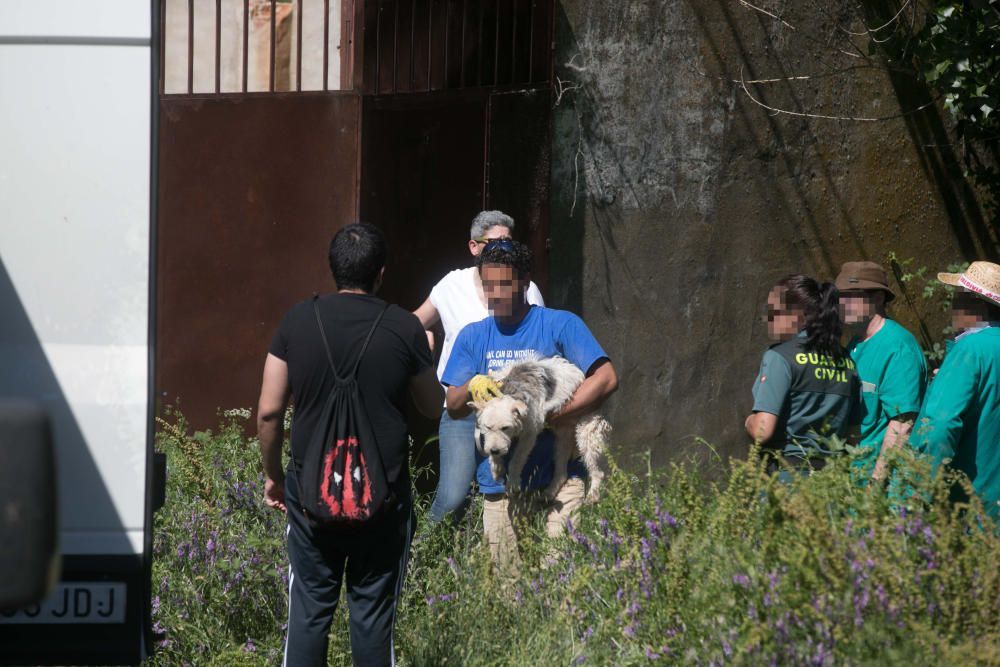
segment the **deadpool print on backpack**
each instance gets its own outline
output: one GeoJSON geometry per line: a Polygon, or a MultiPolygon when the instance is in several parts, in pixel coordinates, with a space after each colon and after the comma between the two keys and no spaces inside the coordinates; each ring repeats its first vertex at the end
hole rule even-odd
{"type": "Polygon", "coordinates": [[[305,513],[311,523],[318,526],[357,524],[372,520],[392,498],[377,442],[361,397],[357,377],[361,361],[386,309],[381,310],[369,330],[351,372],[344,377],[339,374],[333,360],[315,297],[312,306],[330,368],[336,380],[327,398],[315,429],[299,464],[300,499],[305,513]]]}

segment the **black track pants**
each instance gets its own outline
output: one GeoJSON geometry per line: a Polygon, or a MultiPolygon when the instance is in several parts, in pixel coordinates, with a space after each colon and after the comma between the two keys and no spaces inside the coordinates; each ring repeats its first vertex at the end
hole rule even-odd
{"type": "Polygon", "coordinates": [[[285,648],[284,667],[325,666],[330,625],[338,602],[342,583],[346,577],[351,647],[354,666],[381,667],[395,664],[393,637],[396,608],[405,573],[413,524],[412,505],[401,501],[395,511],[379,520],[377,524],[355,531],[321,532],[312,530],[301,511],[293,472],[286,481],[286,498],[288,510],[288,528],[287,543],[290,564],[288,633],[285,648]]]}

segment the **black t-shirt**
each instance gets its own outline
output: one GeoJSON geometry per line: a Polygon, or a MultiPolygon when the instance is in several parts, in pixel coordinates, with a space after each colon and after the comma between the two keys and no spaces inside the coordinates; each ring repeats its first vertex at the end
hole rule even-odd
{"type": "MultiPolygon", "coordinates": [[[[395,305],[390,305],[373,336],[359,368],[358,380],[361,396],[375,434],[389,483],[394,484],[407,474],[408,446],[405,397],[411,378],[432,365],[433,361],[424,330],[415,315],[395,305]]],[[[334,384],[310,298],[294,306],[286,313],[270,346],[269,352],[287,363],[294,406],[291,440],[293,458],[303,452],[334,384]]],[[[364,338],[386,302],[374,296],[355,294],[335,294],[320,297],[318,305],[334,363],[341,377],[349,373],[358,357],[364,338]]]]}

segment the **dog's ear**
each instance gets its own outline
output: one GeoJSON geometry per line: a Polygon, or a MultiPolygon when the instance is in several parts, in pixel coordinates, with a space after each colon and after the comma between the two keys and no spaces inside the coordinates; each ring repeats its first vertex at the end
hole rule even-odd
{"type": "Polygon", "coordinates": [[[511,413],[519,420],[523,419],[528,413],[528,408],[527,404],[520,400],[516,400],[512,402],[511,413]]]}
{"type": "Polygon", "coordinates": [[[486,405],[486,401],[470,401],[466,404],[473,408],[478,412],[482,410],[486,405]]]}

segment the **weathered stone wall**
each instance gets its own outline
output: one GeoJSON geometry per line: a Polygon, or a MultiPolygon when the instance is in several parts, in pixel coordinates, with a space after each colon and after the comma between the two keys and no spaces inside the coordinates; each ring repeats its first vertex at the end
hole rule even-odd
{"type": "MultiPolygon", "coordinates": [[[[906,72],[891,75],[883,62],[869,59],[863,28],[854,2],[771,0],[753,7],[733,0],[562,0],[556,10],[556,100],[553,141],[551,303],[579,310],[614,360],[623,384],[609,407],[620,449],[636,454],[650,450],[654,464],[688,451],[708,451],[694,439],[703,437],[722,453],[742,454],[747,446],[741,425],[751,406],[750,387],[768,339],[760,317],[769,286],[786,273],[802,272],[831,281],[842,261],[865,258],[884,262],[890,252],[936,270],[956,260],[996,256],[998,247],[951,148],[945,115],[935,104],[909,114],[931,98],[906,72]],[[750,94],[762,104],[799,114],[892,119],[879,121],[826,119],[772,112],[751,99],[750,94]]],[[[940,315],[929,317],[918,293],[899,299],[893,315],[916,331],[921,322],[930,330],[940,330],[940,315]]]]}

